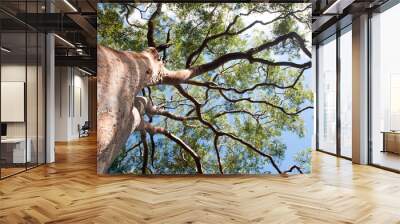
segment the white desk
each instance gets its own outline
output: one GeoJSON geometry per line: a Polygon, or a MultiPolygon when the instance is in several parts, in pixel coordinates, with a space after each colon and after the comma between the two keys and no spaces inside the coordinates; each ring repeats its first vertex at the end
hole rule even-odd
{"type": "Polygon", "coordinates": [[[27,143],[28,143],[26,148],[27,150],[25,152],[25,138],[4,138],[6,139],[1,139],[1,144],[6,146],[7,147],[13,146],[12,150],[13,152],[13,156],[12,162],[15,163],[20,163],[31,162],[31,147],[32,143],[30,138],[27,138],[27,143]]]}

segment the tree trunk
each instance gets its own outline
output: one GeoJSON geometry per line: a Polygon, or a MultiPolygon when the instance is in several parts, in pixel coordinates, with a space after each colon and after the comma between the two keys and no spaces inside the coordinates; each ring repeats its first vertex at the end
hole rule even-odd
{"type": "Polygon", "coordinates": [[[144,86],[149,83],[159,75],[162,64],[158,59],[158,54],[153,47],[141,53],[117,51],[103,46],[97,46],[98,61],[97,72],[98,104],[97,117],[98,121],[97,138],[97,172],[100,174],[107,174],[109,168],[122,149],[132,131],[140,124],[140,115],[134,106],[135,102],[135,97],[144,86]]]}

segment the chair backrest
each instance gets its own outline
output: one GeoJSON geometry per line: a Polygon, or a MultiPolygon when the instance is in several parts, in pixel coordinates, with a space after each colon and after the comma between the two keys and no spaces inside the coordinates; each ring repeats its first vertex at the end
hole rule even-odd
{"type": "Polygon", "coordinates": [[[85,121],[84,126],[83,124],[82,129],[89,129],[90,127],[90,125],[89,121],[85,121]]]}

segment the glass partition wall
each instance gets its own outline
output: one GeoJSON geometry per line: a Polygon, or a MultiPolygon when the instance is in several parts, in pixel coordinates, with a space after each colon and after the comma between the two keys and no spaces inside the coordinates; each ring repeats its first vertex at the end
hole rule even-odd
{"type": "Polygon", "coordinates": [[[317,49],[318,53],[317,61],[318,65],[318,132],[318,149],[327,152],[336,154],[337,145],[336,112],[337,88],[336,83],[337,78],[336,69],[336,36],[332,36],[320,44],[317,49]]]}
{"type": "Polygon", "coordinates": [[[352,157],[352,100],[352,49],[352,45],[351,24],[332,36],[319,43],[317,47],[317,139],[317,150],[349,159],[352,157]]]}
{"type": "Polygon", "coordinates": [[[340,70],[340,108],[339,106],[340,114],[340,156],[348,158],[352,158],[352,38],[351,25],[341,31],[340,40],[339,58],[340,70]]]}
{"type": "Polygon", "coordinates": [[[14,1],[15,5],[8,2],[0,3],[0,45],[1,49],[0,64],[1,68],[0,77],[1,102],[0,109],[1,133],[0,156],[0,178],[2,179],[15,174],[45,163],[45,68],[45,35],[19,20],[25,13],[22,12],[35,13],[43,10],[43,1],[14,1]],[[6,7],[16,7],[17,13],[10,13],[2,8],[6,4],[10,4],[6,7]]]}
{"type": "Polygon", "coordinates": [[[399,58],[400,46],[398,42],[400,38],[400,33],[397,28],[400,20],[400,3],[385,11],[373,15],[371,19],[371,44],[370,48],[371,60],[370,95],[370,138],[371,142],[370,155],[370,162],[374,165],[400,172],[400,75],[399,58]]]}

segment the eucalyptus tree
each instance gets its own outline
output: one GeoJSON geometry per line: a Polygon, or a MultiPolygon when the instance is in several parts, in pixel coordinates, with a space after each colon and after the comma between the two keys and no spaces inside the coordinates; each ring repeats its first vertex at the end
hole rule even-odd
{"type": "Polygon", "coordinates": [[[301,137],[305,135],[304,122],[299,114],[312,108],[313,94],[304,84],[304,72],[311,67],[310,36],[310,4],[282,4],[262,3],[223,4],[219,3],[197,4],[126,3],[122,4],[103,4],[99,6],[98,30],[98,173],[104,173],[113,170],[141,173],[266,173],[268,165],[278,174],[301,169],[296,164],[285,171],[278,165],[285,155],[286,146],[280,139],[283,132],[291,132],[301,137]]]}

